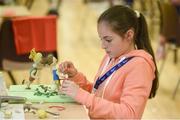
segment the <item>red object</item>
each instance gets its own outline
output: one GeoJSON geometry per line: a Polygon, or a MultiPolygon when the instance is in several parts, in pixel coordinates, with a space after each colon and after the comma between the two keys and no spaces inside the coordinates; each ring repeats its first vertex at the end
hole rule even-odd
{"type": "Polygon", "coordinates": [[[60,111],[65,110],[65,107],[61,106],[49,106],[49,108],[57,108],[59,112],[60,111]]]}
{"type": "Polygon", "coordinates": [[[56,31],[57,22],[56,24],[57,17],[55,16],[45,16],[41,17],[27,17],[17,18],[13,19],[13,26],[16,50],[16,53],[19,55],[29,53],[32,48],[34,48],[37,50],[35,51],[50,52],[55,51],[56,49],[57,29],[56,31]]]}

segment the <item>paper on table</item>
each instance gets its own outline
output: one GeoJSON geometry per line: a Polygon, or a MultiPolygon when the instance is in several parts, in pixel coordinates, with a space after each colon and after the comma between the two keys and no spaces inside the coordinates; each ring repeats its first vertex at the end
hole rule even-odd
{"type": "Polygon", "coordinates": [[[0,113],[0,120],[6,120],[8,119],[6,119],[4,117],[4,113],[1,111],[6,110],[13,112],[12,113],[12,117],[13,118],[7,120],[26,120],[25,119],[25,117],[23,108],[23,104],[10,104],[6,107],[2,107],[0,113]]]}
{"type": "Polygon", "coordinates": [[[27,101],[34,102],[43,102],[41,101],[46,102],[75,102],[72,98],[66,95],[57,95],[48,97],[44,96],[35,96],[34,93],[36,89],[39,85],[34,85],[30,86],[33,88],[31,90],[25,89],[27,87],[24,85],[11,85],[9,91],[8,90],[8,95],[12,96],[16,96],[25,97],[29,100],[27,101]]]}
{"type": "Polygon", "coordinates": [[[32,92],[36,90],[36,88],[40,85],[31,85],[31,89],[26,89],[27,85],[11,85],[9,89],[10,92],[26,92],[24,91],[29,92],[31,92],[32,90],[32,92]]]}

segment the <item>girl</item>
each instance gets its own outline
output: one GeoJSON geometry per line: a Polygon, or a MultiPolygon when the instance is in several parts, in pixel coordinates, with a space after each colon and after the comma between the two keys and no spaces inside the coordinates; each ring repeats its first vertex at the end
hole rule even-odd
{"type": "Polygon", "coordinates": [[[70,96],[80,103],[86,106],[89,111],[89,115],[91,119],[141,119],[147,100],[155,96],[158,85],[157,68],[155,62],[153,51],[149,40],[146,22],[142,14],[138,13],[127,7],[123,6],[114,6],[105,11],[98,19],[98,33],[102,44],[102,48],[107,52],[103,59],[96,76],[95,77],[95,83],[93,84],[87,81],[85,76],[82,73],[78,72],[72,63],[68,61],[61,63],[59,66],[60,71],[65,74],[69,76],[68,80],[64,80],[62,85],[60,91],[70,96]]]}

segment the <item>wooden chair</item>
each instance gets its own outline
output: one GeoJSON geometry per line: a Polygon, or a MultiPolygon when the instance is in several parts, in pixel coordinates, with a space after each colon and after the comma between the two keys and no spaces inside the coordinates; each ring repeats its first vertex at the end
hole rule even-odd
{"type": "MultiPolygon", "coordinates": [[[[166,52],[169,52],[169,50],[173,50],[174,56],[174,63],[176,64],[178,60],[178,49],[180,46],[180,23],[179,16],[176,10],[175,6],[168,2],[164,2],[160,0],[158,0],[158,5],[160,12],[160,34],[164,35],[167,40],[167,44],[169,45],[168,51],[166,52]]],[[[175,98],[176,93],[178,89],[178,87],[180,83],[180,78],[177,84],[173,94],[173,98],[175,98]]],[[[161,74],[165,64],[166,58],[162,61],[162,63],[160,67],[160,74],[161,74]]]]}

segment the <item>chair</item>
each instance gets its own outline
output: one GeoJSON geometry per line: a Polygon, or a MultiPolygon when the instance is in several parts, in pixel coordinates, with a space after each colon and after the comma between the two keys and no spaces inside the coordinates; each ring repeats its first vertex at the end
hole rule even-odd
{"type": "Polygon", "coordinates": [[[34,2],[34,0],[27,0],[21,1],[23,0],[19,1],[21,0],[14,0],[16,5],[24,5],[25,6],[30,10],[34,2]]]}
{"type": "Polygon", "coordinates": [[[49,9],[47,13],[47,15],[54,15],[59,16],[59,8],[62,2],[62,0],[58,0],[54,1],[50,0],[52,1],[49,1],[49,9]],[[52,6],[52,4],[54,5],[56,6],[52,6]]]}
{"type": "MultiPolygon", "coordinates": [[[[160,34],[164,35],[167,39],[167,41],[168,45],[172,46],[172,50],[173,50],[174,54],[174,63],[176,64],[178,60],[178,49],[180,46],[180,27],[179,16],[176,10],[175,6],[174,6],[170,3],[169,2],[165,2],[158,0],[158,5],[160,12],[160,34]]],[[[162,63],[160,67],[160,74],[161,74],[165,64],[166,58],[162,61],[162,63]]],[[[179,85],[180,83],[180,78],[177,84],[173,94],[173,97],[174,99],[179,85]]],[[[171,50],[171,48],[169,48],[168,51],[171,50]]]]}
{"type": "Polygon", "coordinates": [[[86,4],[92,2],[97,2],[95,3],[106,1],[110,4],[111,7],[113,4],[113,0],[84,0],[82,1],[86,4]]]}
{"type": "MultiPolygon", "coordinates": [[[[13,20],[11,19],[7,19],[2,23],[0,31],[0,70],[6,71],[9,75],[11,78],[13,84],[16,84],[16,82],[11,72],[14,70],[18,70],[27,69],[31,68],[32,64],[28,57],[29,56],[29,52],[23,53],[23,55],[20,51],[21,54],[17,54],[17,47],[15,43],[16,40],[15,39],[19,37],[22,38],[19,40],[26,40],[33,41],[34,39],[34,37],[39,39],[43,39],[43,35],[45,35],[52,33],[52,32],[49,33],[44,30],[46,28],[37,28],[43,31],[39,31],[39,33],[42,37],[40,38],[39,36],[37,37],[38,34],[33,34],[34,35],[31,39],[29,35],[23,35],[18,33],[19,29],[18,31],[17,29],[15,34],[14,30],[15,28],[13,28],[13,20]],[[46,33],[44,34],[40,34],[44,32],[46,33]]],[[[33,17],[21,18],[17,20],[24,22],[25,21],[32,21],[28,24],[32,23],[39,24],[37,21],[40,19],[45,19],[51,16],[44,16],[46,17],[32,18],[33,17]]],[[[38,50],[44,54],[42,55],[53,54],[57,59],[57,54],[56,47],[54,50],[50,51],[42,50],[38,50]]],[[[53,37],[56,38],[56,29],[54,29],[54,32],[53,37]]],[[[56,23],[51,24],[55,26],[53,27],[56,28],[56,23]]],[[[43,47],[46,48],[46,44],[42,44],[43,47]]],[[[32,32],[26,33],[28,34],[32,34],[33,29],[32,32]]],[[[31,46],[35,48],[37,47],[35,46],[31,46]]],[[[26,49],[26,51],[31,51],[27,49],[26,49]]],[[[28,48],[29,45],[25,46],[28,48]]],[[[22,29],[21,29],[23,31],[27,31],[22,29]]],[[[55,20],[57,19],[55,18],[54,18],[55,20]]],[[[34,30],[37,31],[37,30],[38,29],[34,30]]],[[[46,36],[44,36],[45,39],[46,36]]],[[[23,27],[23,24],[22,25],[23,27]]],[[[18,29],[18,26],[17,28],[18,29]]],[[[36,40],[37,42],[37,39],[36,40]]],[[[55,40],[56,42],[56,39],[55,40]]]]}
{"type": "Polygon", "coordinates": [[[175,7],[170,3],[166,2],[163,2],[159,0],[158,2],[158,6],[160,11],[160,33],[164,35],[167,39],[168,40],[167,42],[172,45],[174,46],[174,63],[177,63],[177,49],[180,45],[180,39],[179,30],[180,28],[179,17],[175,7]]]}

